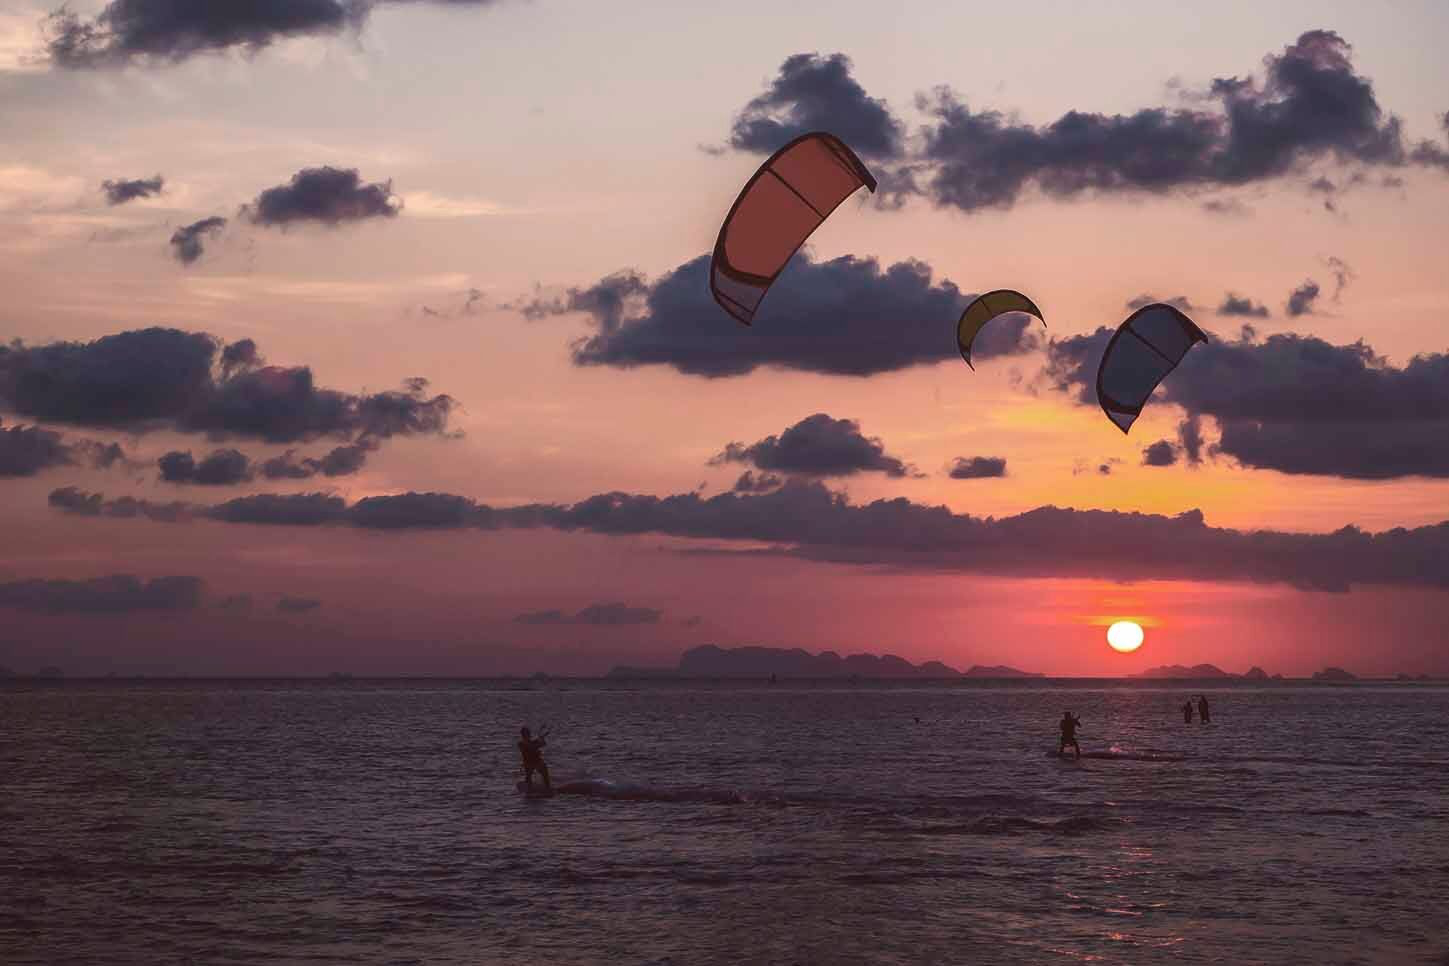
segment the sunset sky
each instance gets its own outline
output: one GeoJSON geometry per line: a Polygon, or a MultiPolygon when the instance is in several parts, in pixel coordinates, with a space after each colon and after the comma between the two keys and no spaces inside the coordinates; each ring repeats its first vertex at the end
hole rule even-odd
{"type": "Polygon", "coordinates": [[[179,7],[154,0],[7,2],[0,20],[0,594],[0,664],[23,671],[54,664],[73,674],[406,674],[601,673],[615,664],[672,664],[682,649],[709,642],[859,651],[1077,675],[1115,675],[1178,662],[1303,675],[1333,664],[1364,674],[1449,671],[1449,271],[1449,71],[1444,3],[1106,4],[602,3],[585,0],[264,0],[179,7]],[[820,128],[842,136],[882,182],[842,205],[780,278],[747,329],[710,301],[704,269],[725,211],[763,158],[795,134],[820,128]],[[1174,300],[1207,333],[1124,436],[1090,395],[1104,337],[1142,300],[1174,300]],[[955,349],[954,322],[974,292],[1018,288],[1041,306],[1048,322],[966,368],[955,349]],[[1143,623],[1147,643],[1131,656],[1108,649],[1104,629],[1119,617],[1143,623]]]}

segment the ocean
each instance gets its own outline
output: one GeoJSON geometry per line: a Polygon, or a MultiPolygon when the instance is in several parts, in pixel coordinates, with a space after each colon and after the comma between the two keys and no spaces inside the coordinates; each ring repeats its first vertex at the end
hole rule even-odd
{"type": "Polygon", "coordinates": [[[751,683],[361,680],[357,681],[0,683],[0,963],[195,963],[806,964],[1025,963],[1449,963],[1449,688],[1427,686],[1214,686],[1171,682],[751,683]],[[560,795],[534,800],[518,794],[517,731],[521,724],[552,726],[547,755],[560,795]],[[1055,758],[1058,719],[1069,708],[1082,719],[1080,762],[1055,758]],[[1184,725],[1179,706],[1197,692],[1209,697],[1213,723],[1184,725]]]}

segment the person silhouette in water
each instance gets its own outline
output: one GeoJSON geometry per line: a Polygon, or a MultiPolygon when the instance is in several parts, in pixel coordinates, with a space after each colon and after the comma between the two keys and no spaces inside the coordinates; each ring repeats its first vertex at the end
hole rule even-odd
{"type": "Polygon", "coordinates": [[[1208,702],[1204,695],[1199,695],[1198,700],[1198,714],[1201,722],[1205,724],[1210,722],[1210,715],[1208,702]]]}
{"type": "Polygon", "coordinates": [[[1060,723],[1060,730],[1061,734],[1058,755],[1061,756],[1069,745],[1074,749],[1076,758],[1080,760],[1081,752],[1076,737],[1076,730],[1081,724],[1080,720],[1069,711],[1066,711],[1060,723]]]}
{"type": "Polygon", "coordinates": [[[547,728],[542,728],[538,737],[533,739],[529,727],[523,727],[518,745],[522,760],[526,788],[531,791],[533,787],[533,775],[535,771],[540,774],[545,792],[552,792],[550,776],[547,766],[542,757],[542,750],[546,745],[547,728]]]}
{"type": "Polygon", "coordinates": [[[1191,723],[1193,718],[1193,703],[1191,699],[1188,699],[1182,707],[1182,710],[1184,723],[1191,723]]]}

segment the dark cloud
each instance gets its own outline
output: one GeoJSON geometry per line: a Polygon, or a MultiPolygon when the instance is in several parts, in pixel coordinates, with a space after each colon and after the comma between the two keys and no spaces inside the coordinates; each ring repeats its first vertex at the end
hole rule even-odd
{"type": "Polygon", "coordinates": [[[1235,199],[1229,198],[1227,199],[1210,199],[1202,203],[1202,209],[1211,214],[1226,216],[1241,216],[1250,214],[1250,209],[1242,203],[1235,199]]]}
{"type": "Polygon", "coordinates": [[[662,615],[662,610],[640,607],[632,607],[622,602],[595,603],[571,615],[557,609],[523,613],[513,619],[517,623],[539,625],[547,624],[554,625],[564,624],[602,626],[618,626],[652,624],[658,623],[662,615]]]}
{"type": "Polygon", "coordinates": [[[1129,300],[1126,304],[1127,311],[1134,311],[1155,303],[1164,303],[1175,307],[1184,312],[1194,311],[1196,308],[1187,296],[1183,295],[1175,296],[1170,298],[1160,299],[1151,294],[1143,293],[1129,300]]]}
{"type": "Polygon", "coordinates": [[[1179,445],[1189,465],[1200,465],[1202,461],[1204,441],[1202,435],[1199,416],[1193,415],[1182,421],[1178,428],[1179,445]]]}
{"type": "Polygon", "coordinates": [[[334,227],[346,222],[395,217],[402,208],[402,200],[392,194],[392,182],[363,183],[357,169],[344,169],[325,166],[300,170],[288,184],[265,189],[252,203],[242,206],[238,216],[259,226],[282,227],[301,222],[312,222],[334,227]]]}
{"type": "MultiPolygon", "coordinates": [[[[1449,172],[1449,151],[1430,141],[1424,140],[1417,145],[1411,155],[1411,159],[1414,163],[1439,168],[1449,172]]],[[[1447,134],[1449,134],[1449,111],[1439,119],[1447,134]]]]}
{"type": "Polygon", "coordinates": [[[1329,178],[1321,176],[1310,182],[1307,187],[1310,193],[1323,195],[1323,208],[1330,212],[1337,212],[1337,196],[1340,190],[1338,185],[1329,178]]]}
{"type": "Polygon", "coordinates": [[[116,206],[133,200],[146,198],[161,194],[165,181],[159,174],[151,178],[105,180],[101,187],[109,205],[116,206]]]}
{"type": "Polygon", "coordinates": [[[1171,442],[1164,439],[1156,442],[1144,448],[1142,462],[1144,466],[1163,467],[1175,465],[1178,457],[1177,450],[1171,442]]]}
{"type": "Polygon", "coordinates": [[[949,472],[950,478],[959,480],[989,478],[997,478],[1006,476],[1006,459],[997,457],[958,457],[951,466],[949,472]]]}
{"type": "Polygon", "coordinates": [[[732,442],[710,462],[717,464],[728,462],[751,463],[759,470],[818,476],[845,476],[863,472],[879,472],[896,479],[914,474],[913,469],[898,458],[886,454],[881,439],[864,437],[856,420],[835,419],[824,413],[817,413],[803,419],[777,436],[771,435],[751,445],[732,442]]]}
{"type": "Polygon", "coordinates": [[[735,493],[759,493],[768,492],[783,485],[785,479],[780,476],[772,473],[764,473],[756,474],[750,470],[746,470],[736,481],[732,488],[735,493]]]}
{"type": "Polygon", "coordinates": [[[196,0],[112,0],[95,17],[85,18],[63,6],[47,17],[43,27],[47,51],[55,65],[69,69],[119,67],[132,63],[177,63],[195,55],[238,48],[251,54],[288,37],[331,35],[360,28],[372,10],[382,3],[432,2],[448,6],[487,6],[497,0],[196,0]]]}
{"type": "Polygon", "coordinates": [[[189,451],[170,451],[157,460],[161,481],[178,484],[215,485],[234,485],[251,480],[255,474],[249,458],[235,449],[215,450],[198,463],[189,451]]]}
{"type": "Polygon", "coordinates": [[[227,219],[219,216],[211,216],[177,229],[171,237],[170,242],[175,257],[184,265],[192,264],[204,254],[204,246],[208,237],[213,237],[227,225],[227,219]]]}
{"type": "Polygon", "coordinates": [[[223,377],[228,378],[237,372],[255,368],[261,365],[263,360],[254,340],[247,338],[226,345],[222,351],[220,362],[223,377]]]}
{"type": "Polygon", "coordinates": [[[305,613],[319,608],[322,604],[321,600],[289,596],[283,596],[278,601],[276,606],[277,612],[288,613],[305,613]]]}
{"type": "Polygon", "coordinates": [[[615,333],[624,321],[628,310],[635,304],[649,295],[650,287],[642,274],[631,271],[620,271],[605,277],[594,285],[584,289],[570,288],[563,296],[550,299],[538,299],[516,306],[527,319],[535,321],[551,316],[574,312],[590,315],[604,334],[615,333]]]}
{"type": "MultiPolygon", "coordinates": [[[[224,347],[211,335],[156,328],[121,333],[84,343],[64,342],[32,347],[17,343],[0,348],[0,406],[41,421],[141,431],[157,428],[206,433],[214,438],[243,437],[286,443],[328,437],[345,438],[368,450],[377,440],[399,435],[443,435],[455,401],[445,395],[428,396],[426,380],[409,379],[402,390],[358,395],[317,387],[309,368],[258,367],[261,357],[250,339],[224,347]]],[[[335,469],[361,454],[329,455],[335,469]]]]}
{"type": "Polygon", "coordinates": [[[74,462],[71,448],[65,444],[60,434],[34,426],[18,426],[9,428],[0,427],[0,477],[27,477],[56,466],[70,465],[74,462]]]}
{"type": "Polygon", "coordinates": [[[15,426],[7,428],[0,424],[0,477],[28,477],[54,467],[85,464],[102,470],[127,460],[120,446],[114,443],[106,444],[91,440],[67,441],[61,434],[36,426],[15,426]]]}
{"type": "Polygon", "coordinates": [[[1321,292],[1320,285],[1310,278],[1291,292],[1285,306],[1286,312],[1291,318],[1313,313],[1315,303],[1321,292]]]}
{"type": "Polygon", "coordinates": [[[1234,316],[1258,318],[1266,318],[1270,316],[1270,311],[1266,306],[1255,302],[1250,298],[1239,296],[1232,292],[1227,292],[1216,313],[1223,316],[1234,316]]]}
{"type": "Polygon", "coordinates": [[[851,60],[842,54],[801,53],[786,58],[767,91],[750,101],[735,118],[729,144],[736,149],[768,155],[799,135],[820,130],[832,132],[862,156],[890,159],[901,156],[903,149],[903,124],[895,118],[883,100],[871,98],[851,75],[851,60]]]}
{"type": "MultiPolygon", "coordinates": [[[[1314,337],[1277,333],[1261,341],[1213,339],[1195,348],[1160,389],[1163,404],[1178,404],[1192,417],[1213,417],[1221,434],[1212,451],[1234,458],[1245,467],[1358,479],[1388,479],[1417,476],[1449,479],[1449,354],[1420,354],[1401,367],[1392,366],[1363,342],[1337,346],[1314,337]]],[[[1109,332],[1103,328],[1092,335],[1056,341],[1049,346],[1046,374],[1060,390],[1072,392],[1079,401],[1092,404],[1096,362],[1109,332]]]]}
{"type": "MultiPolygon", "coordinates": [[[[796,256],[772,288],[754,327],[734,326],[708,295],[708,255],[693,259],[649,285],[637,273],[615,273],[589,289],[573,290],[564,300],[536,300],[519,308],[531,319],[575,310],[590,314],[597,332],[572,345],[574,364],[625,367],[666,364],[683,373],[711,378],[744,375],[762,366],[841,375],[866,376],[959,358],[954,341],[941,328],[957,318],[970,299],[948,280],[933,282],[931,267],[920,261],[901,261],[883,270],[877,261],[848,256],[817,263],[803,252],[796,256]]],[[[1031,351],[1040,344],[1029,317],[1015,313],[984,329],[972,348],[977,360],[1031,351]]]]}
{"type": "Polygon", "coordinates": [[[1148,108],[1126,116],[1071,111],[1044,127],[1022,124],[996,111],[974,112],[944,88],[919,103],[934,120],[925,130],[925,159],[933,165],[933,176],[924,189],[936,204],[967,210],[1011,206],[1029,186],[1055,198],[1071,198],[1084,193],[1163,192],[1236,186],[1290,174],[1321,158],[1351,164],[1399,166],[1414,160],[1406,153],[1399,119],[1382,111],[1371,82],[1353,69],[1350,45],[1333,31],[1313,30],[1264,61],[1264,78],[1222,78],[1192,99],[1216,103],[1218,110],[1148,108]]]}
{"type": "Polygon", "coordinates": [[[1356,275],[1351,267],[1343,260],[1335,256],[1327,256],[1324,260],[1324,264],[1328,267],[1335,280],[1335,289],[1332,297],[1335,302],[1339,301],[1342,293],[1349,283],[1355,279],[1356,275]]]}
{"type": "Polygon", "coordinates": [[[368,454],[378,448],[377,441],[365,438],[357,443],[336,447],[319,459],[309,457],[298,460],[294,450],[287,450],[285,454],[265,461],[261,467],[263,475],[270,479],[308,479],[318,475],[333,477],[352,475],[361,470],[366,462],[368,454]]]}
{"type": "Polygon", "coordinates": [[[37,579],[0,583],[0,606],[49,615],[85,614],[111,614],[147,611],[182,611],[195,609],[200,602],[203,586],[201,578],[189,576],[160,577],[144,582],[131,575],[116,574],[108,577],[77,581],[37,579]]]}
{"type": "Polygon", "coordinates": [[[198,53],[238,47],[255,51],[286,37],[335,32],[360,25],[370,5],[364,0],[210,0],[198,3],[173,0],[112,0],[94,18],[86,19],[63,7],[46,19],[47,48],[55,64],[68,68],[119,66],[135,60],[180,61],[198,53]]]}
{"type": "MultiPolygon", "coordinates": [[[[575,504],[493,508],[450,494],[412,494],[369,498],[349,508],[339,499],[318,495],[272,498],[266,513],[237,514],[223,509],[239,504],[260,507],[255,497],[213,507],[200,507],[175,519],[206,519],[234,522],[320,524],[367,527],[384,517],[396,528],[447,527],[455,529],[544,528],[612,535],[663,535],[681,538],[771,543],[784,552],[809,560],[1030,577],[1105,577],[1118,580],[1244,580],[1285,583],[1307,589],[1343,591],[1361,583],[1449,588],[1449,523],[1370,534],[1352,527],[1321,534],[1234,530],[1209,527],[1196,509],[1176,516],[1043,507],[1006,518],[975,517],[899,498],[857,504],[817,482],[793,481],[770,493],[757,495],[684,493],[663,497],[615,492],[595,495],[575,504]],[[375,506],[453,506],[446,519],[419,513],[357,511],[369,502],[375,506]],[[290,505],[316,507],[323,498],[336,501],[309,516],[279,509],[290,505]]],[[[81,493],[57,491],[50,500],[55,508],[94,516],[121,502],[81,493]]]]}

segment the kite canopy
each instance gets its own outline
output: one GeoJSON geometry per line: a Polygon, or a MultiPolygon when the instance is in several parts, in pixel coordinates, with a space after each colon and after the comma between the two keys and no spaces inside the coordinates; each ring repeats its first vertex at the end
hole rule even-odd
{"type": "Polygon", "coordinates": [[[965,362],[974,370],[971,355],[971,347],[978,334],[985,325],[999,315],[1010,312],[1020,312],[1030,314],[1045,323],[1042,312],[1028,297],[1014,290],[996,290],[979,295],[964,311],[958,323],[957,331],[958,347],[965,362]]]}
{"type": "Polygon", "coordinates": [[[1207,335],[1182,312],[1167,304],[1153,303],[1135,312],[1124,321],[1107,345],[1097,375],[1097,395],[1104,412],[1125,434],[1139,415],[1157,385],[1178,366],[1184,356],[1197,342],[1207,342],[1207,335]]]}
{"type": "Polygon", "coordinates": [[[796,251],[839,204],[863,185],[874,193],[878,183],[851,149],[834,135],[818,131],[795,138],[764,162],[747,182],[723,222],[711,261],[710,286],[713,297],[730,315],[748,326],[769,288],[796,251]]]}

